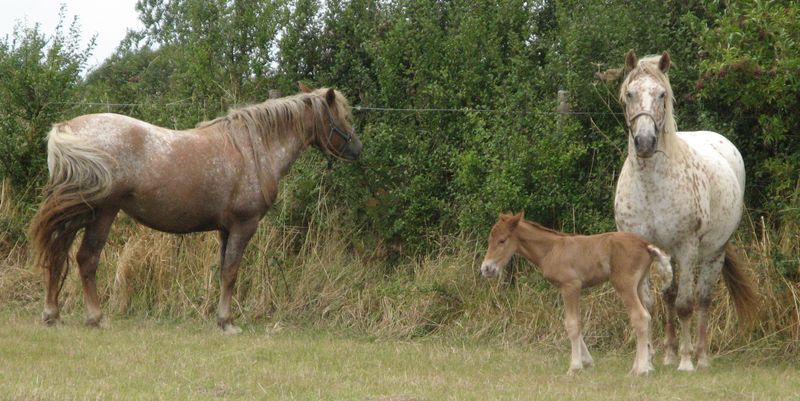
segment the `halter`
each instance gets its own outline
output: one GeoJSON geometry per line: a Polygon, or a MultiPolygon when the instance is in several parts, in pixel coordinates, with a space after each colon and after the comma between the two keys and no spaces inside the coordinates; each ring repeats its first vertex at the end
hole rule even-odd
{"type": "Polygon", "coordinates": [[[326,137],[326,142],[323,147],[327,153],[341,160],[350,161],[340,155],[344,152],[344,148],[352,141],[353,133],[349,133],[341,129],[335,124],[331,111],[330,106],[326,104],[326,108],[330,129],[328,134],[326,137]],[[344,141],[339,148],[334,149],[332,142],[333,135],[335,134],[342,138],[344,141]]]}
{"type": "Polygon", "coordinates": [[[653,122],[656,129],[656,136],[662,132],[663,130],[664,121],[660,124],[657,122],[653,114],[647,111],[640,111],[626,121],[627,123],[629,134],[632,135],[632,126],[635,120],[642,116],[646,116],[650,118],[653,122]]]}

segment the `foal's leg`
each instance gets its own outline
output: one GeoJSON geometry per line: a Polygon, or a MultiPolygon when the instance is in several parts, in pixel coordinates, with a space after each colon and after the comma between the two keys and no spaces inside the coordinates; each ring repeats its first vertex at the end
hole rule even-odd
{"type": "Polygon", "coordinates": [[[108,237],[110,229],[119,209],[111,207],[97,209],[94,219],[86,225],[82,242],[76,256],[82,282],[86,312],[86,325],[98,327],[102,317],[102,312],[97,292],[96,281],[96,272],[100,255],[108,237]]]}
{"type": "MultiPolygon", "coordinates": [[[[649,267],[647,271],[644,275],[637,288],[639,298],[641,302],[650,316],[652,316],[653,312],[653,302],[650,291],[649,267]]],[[[651,333],[648,329],[648,337],[647,341],[649,353],[648,364],[651,365],[650,360],[655,353],[655,350],[652,344],[651,333]]]]}
{"type": "Polygon", "coordinates": [[[565,327],[571,343],[571,356],[568,374],[573,374],[582,369],[583,363],[581,356],[582,346],[580,322],[580,313],[579,300],[581,287],[579,283],[576,284],[571,283],[562,285],[561,289],[561,293],[564,305],[565,317],[565,327]]]}
{"type": "Polygon", "coordinates": [[[241,329],[234,325],[230,313],[230,305],[232,294],[243,252],[247,244],[257,229],[258,219],[251,219],[253,220],[242,223],[231,228],[227,233],[223,230],[220,231],[221,247],[220,282],[221,290],[217,314],[217,322],[221,329],[227,334],[237,334],[241,332],[241,329]]]}
{"type": "Polygon", "coordinates": [[[584,367],[592,366],[594,362],[592,357],[584,341],[582,333],[579,338],[580,339],[581,359],[584,367]]]}
{"type": "Polygon", "coordinates": [[[710,367],[710,360],[708,354],[707,332],[708,318],[707,311],[711,303],[715,286],[718,281],[724,261],[724,252],[708,263],[700,266],[700,270],[698,278],[697,289],[698,308],[697,313],[697,340],[695,348],[695,353],[697,357],[697,368],[706,368],[710,367]]]}
{"type": "Polygon", "coordinates": [[[612,279],[612,284],[620,297],[629,313],[629,317],[636,337],[636,353],[634,363],[630,373],[635,375],[646,374],[653,370],[650,364],[650,352],[649,335],[650,315],[642,303],[639,297],[639,290],[641,281],[637,281],[632,277],[620,277],[616,279],[612,279]]]}

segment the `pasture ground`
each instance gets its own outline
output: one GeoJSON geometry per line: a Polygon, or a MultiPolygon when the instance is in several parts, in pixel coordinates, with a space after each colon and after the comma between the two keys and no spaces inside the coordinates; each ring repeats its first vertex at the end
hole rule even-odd
{"type": "Polygon", "coordinates": [[[50,329],[40,324],[36,313],[4,310],[0,314],[0,400],[124,400],[131,399],[196,400],[259,399],[270,400],[372,400],[379,401],[458,400],[800,400],[800,370],[792,360],[771,360],[744,353],[733,353],[717,357],[711,370],[685,374],[656,364],[657,372],[639,379],[627,375],[633,356],[633,349],[606,353],[594,352],[596,366],[576,376],[567,376],[567,339],[561,349],[480,342],[464,343],[452,338],[430,337],[416,341],[389,340],[291,327],[248,325],[241,336],[222,336],[211,323],[199,320],[175,321],[138,318],[126,319],[114,318],[101,329],[85,328],[77,314],[66,315],[64,324],[50,329]]]}

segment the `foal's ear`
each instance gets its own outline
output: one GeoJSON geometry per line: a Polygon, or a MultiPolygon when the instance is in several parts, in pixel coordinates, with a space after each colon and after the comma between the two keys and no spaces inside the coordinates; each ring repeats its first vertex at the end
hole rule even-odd
{"type": "Polygon", "coordinates": [[[671,63],[671,59],[669,53],[666,51],[664,51],[659,61],[658,67],[663,73],[667,73],[670,67],[671,63]]]}
{"type": "Polygon", "coordinates": [[[509,218],[509,230],[511,231],[515,230],[521,220],[522,220],[523,216],[523,212],[521,212],[509,218]]]}
{"type": "Polygon", "coordinates": [[[625,68],[627,72],[629,72],[636,68],[638,60],[634,50],[630,49],[627,53],[625,57],[625,68]]]}
{"type": "Polygon", "coordinates": [[[326,93],[326,100],[329,105],[332,106],[335,104],[336,97],[334,89],[328,89],[328,91],[326,93]]]}
{"type": "Polygon", "coordinates": [[[313,89],[301,82],[298,82],[298,86],[301,92],[305,93],[309,93],[313,92],[313,89]]]}

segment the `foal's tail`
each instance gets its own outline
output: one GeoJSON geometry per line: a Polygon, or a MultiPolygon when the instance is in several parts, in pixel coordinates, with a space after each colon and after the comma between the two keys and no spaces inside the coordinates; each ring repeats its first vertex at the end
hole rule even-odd
{"type": "Polygon", "coordinates": [[[672,282],[673,276],[673,272],[671,264],[671,257],[661,250],[652,244],[648,244],[647,248],[651,255],[657,259],[657,265],[658,271],[661,277],[664,282],[663,286],[666,288],[670,287],[672,282]]]}
{"type": "Polygon", "coordinates": [[[752,281],[744,271],[743,264],[738,255],[734,247],[729,243],[725,247],[725,257],[722,272],[723,278],[732,300],[740,320],[746,324],[754,323],[757,318],[757,313],[759,306],[759,301],[752,281]]]}
{"type": "Polygon", "coordinates": [[[48,280],[59,276],[61,285],[66,274],[62,270],[66,262],[69,249],[78,231],[86,225],[92,218],[94,203],[110,194],[112,179],[110,167],[112,161],[110,155],[92,145],[87,139],[73,134],[71,128],[65,123],[55,125],[48,135],[48,159],[49,179],[44,191],[43,200],[29,227],[29,232],[33,248],[34,263],[50,273],[48,280]]]}

